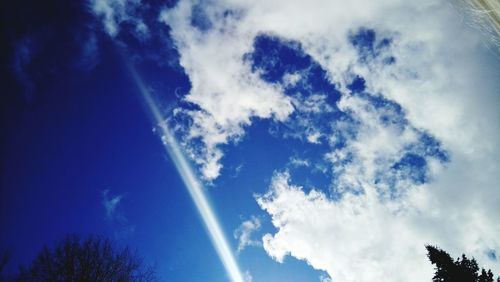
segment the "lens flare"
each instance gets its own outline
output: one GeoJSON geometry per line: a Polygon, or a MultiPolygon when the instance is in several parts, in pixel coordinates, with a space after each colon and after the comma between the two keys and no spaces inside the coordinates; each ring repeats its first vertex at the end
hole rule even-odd
{"type": "Polygon", "coordinates": [[[163,136],[163,143],[167,151],[182,179],[203,221],[212,242],[232,282],[244,282],[243,276],[221,228],[217,218],[203,190],[203,186],[196,176],[194,172],[179,146],[175,137],[171,132],[162,116],[160,111],[154,99],[146,87],[135,69],[130,63],[126,63],[129,71],[141,94],[152,117],[159,127],[163,136]]]}

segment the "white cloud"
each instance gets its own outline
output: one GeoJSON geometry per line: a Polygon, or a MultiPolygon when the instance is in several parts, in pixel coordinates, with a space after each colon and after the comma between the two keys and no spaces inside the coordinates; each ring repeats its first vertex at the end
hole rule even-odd
{"type": "Polygon", "coordinates": [[[222,7],[207,8],[207,13],[212,21],[218,17],[223,20],[213,22],[214,27],[205,33],[191,25],[191,15],[192,7],[190,1],[182,1],[174,9],[165,11],[162,15],[162,19],[172,28],[172,35],[178,47],[180,54],[180,62],[189,76],[192,87],[185,100],[200,107],[202,111],[182,111],[192,118],[193,124],[189,129],[187,141],[198,138],[202,141],[204,148],[200,154],[191,155],[202,168],[202,174],[206,180],[212,180],[218,177],[221,167],[222,152],[218,146],[237,140],[244,134],[244,127],[249,126],[252,118],[271,118],[284,121],[293,109],[289,98],[284,95],[279,87],[267,84],[260,80],[257,74],[251,72],[250,66],[242,61],[243,55],[250,51],[254,34],[241,30],[237,24],[237,19],[229,17],[222,17],[222,7]]]}
{"type": "Polygon", "coordinates": [[[315,132],[314,132],[308,135],[307,138],[308,142],[315,144],[320,144],[321,142],[319,140],[321,136],[321,133],[317,131],[315,132]]]}
{"type": "MultiPolygon", "coordinates": [[[[199,106],[202,111],[183,111],[194,120],[185,141],[200,139],[204,149],[190,152],[192,157],[201,166],[203,175],[208,181],[217,178],[222,166],[221,161],[223,154],[219,146],[239,139],[244,133],[244,127],[251,125],[251,118],[273,118],[282,121],[293,111],[290,99],[282,94],[279,86],[263,83],[243,59],[243,55],[252,50],[252,41],[257,34],[264,32],[275,34],[288,38],[299,40],[312,55],[329,70],[333,80],[339,82],[341,87],[346,83],[344,75],[348,70],[356,68],[356,54],[346,41],[347,35],[351,30],[368,23],[392,10],[394,15],[412,13],[398,10],[406,7],[397,1],[388,0],[375,3],[360,1],[352,1],[348,3],[331,1],[316,1],[312,3],[283,1],[219,1],[203,8],[203,15],[210,24],[211,28],[206,30],[192,25],[194,7],[199,7],[196,1],[181,1],[175,8],[163,11],[161,19],[172,28],[172,35],[180,53],[180,60],[192,83],[192,89],[184,99],[199,106]],[[227,17],[226,11],[231,11],[227,17]]],[[[400,18],[382,17],[388,19],[385,28],[402,26],[393,22],[400,18]]],[[[315,143],[319,142],[318,132],[310,132],[307,136],[309,141],[315,143]]],[[[418,9],[433,9],[437,6],[430,2],[418,4],[418,9]]],[[[304,108],[309,103],[300,103],[304,108]]]]}
{"type": "Polygon", "coordinates": [[[233,232],[234,238],[238,239],[238,245],[237,252],[239,253],[249,246],[260,246],[261,242],[258,240],[252,238],[253,233],[260,230],[261,226],[260,219],[254,216],[252,216],[250,220],[245,221],[233,232]]]}
{"type": "MultiPolygon", "coordinates": [[[[329,78],[342,93],[338,108],[351,114],[361,124],[353,130],[349,121],[337,120],[334,125],[337,134],[315,138],[309,141],[328,140],[332,145],[344,134],[348,134],[346,147],[336,150],[333,145],[327,157],[336,176],[334,190],[346,191],[341,199],[334,200],[315,190],[307,193],[302,189],[289,183],[288,174],[277,174],[268,194],[257,199],[259,203],[272,217],[278,232],[264,236],[264,249],[280,262],[287,254],[307,261],[312,267],[325,270],[338,281],[425,281],[431,278],[432,267],[425,257],[424,243],[437,244],[456,256],[463,252],[476,257],[480,263],[499,272],[499,267],[487,259],[485,249],[500,250],[499,166],[500,118],[498,59],[483,49],[480,36],[462,23],[451,5],[437,0],[414,1],[392,0],[370,1],[214,1],[202,9],[209,25],[197,28],[191,24],[193,7],[198,2],[182,1],[174,8],[163,12],[161,19],[169,25],[181,57],[180,61],[191,81],[192,88],[185,100],[198,106],[201,110],[178,109],[176,113],[188,115],[192,120],[184,140],[191,157],[200,165],[205,179],[212,180],[220,175],[223,153],[221,145],[239,141],[254,118],[270,118],[282,123],[295,111],[307,108],[312,115],[322,99],[307,101],[284,96],[282,87],[298,83],[300,76],[286,76],[285,85],[263,83],[242,57],[251,50],[255,35],[266,33],[301,42],[304,49],[328,72],[329,78]],[[418,135],[423,131],[437,137],[452,158],[446,167],[432,157],[426,157],[432,182],[421,185],[409,182],[402,175],[394,174],[398,195],[395,199],[381,197],[380,189],[388,186],[374,183],[378,172],[384,172],[407,151],[407,145],[418,143],[418,135]],[[367,101],[349,93],[347,86],[356,74],[364,76],[368,93],[385,96],[401,105],[409,125],[401,128],[396,125],[383,125],[376,120],[384,109],[373,109],[367,101]],[[378,37],[387,36],[394,40],[386,51],[395,57],[396,62],[388,67],[381,58],[371,58],[361,62],[355,48],[347,41],[348,35],[362,26],[375,29],[378,37]],[[192,140],[200,140],[202,145],[192,146],[192,140]],[[342,162],[353,155],[353,161],[342,162]]],[[[307,121],[302,121],[306,138],[319,132],[307,121]]]]}
{"type": "MultiPolygon", "coordinates": [[[[347,123],[341,120],[333,124],[334,136],[345,138],[346,144],[341,147],[337,147],[334,141],[332,151],[326,154],[325,158],[331,162],[333,171],[336,177],[335,182],[335,190],[340,193],[347,190],[362,191],[367,186],[378,182],[377,189],[390,190],[394,184],[398,194],[404,193],[414,184],[406,180],[406,175],[398,175],[402,170],[393,172],[392,167],[408,153],[415,153],[423,156],[426,162],[433,162],[436,171],[442,167],[438,158],[432,154],[426,156],[426,145],[419,138],[423,134],[404,121],[400,121],[402,113],[397,112],[389,107],[376,108],[365,99],[358,96],[344,95],[338,104],[342,111],[350,113],[353,120],[347,123]],[[382,117],[388,118],[390,122],[384,124],[382,117]],[[417,146],[425,146],[421,149],[417,146]]],[[[391,192],[385,196],[394,196],[391,192]]],[[[429,172],[425,171],[421,173],[427,174],[429,172]]]]}

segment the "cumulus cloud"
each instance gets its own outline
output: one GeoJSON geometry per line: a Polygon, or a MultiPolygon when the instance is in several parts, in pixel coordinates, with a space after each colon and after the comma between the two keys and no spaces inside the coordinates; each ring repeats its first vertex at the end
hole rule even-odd
{"type": "Polygon", "coordinates": [[[251,219],[245,221],[233,232],[234,238],[238,239],[238,245],[237,252],[239,253],[249,246],[261,246],[261,241],[252,238],[253,233],[261,229],[261,223],[259,218],[252,216],[251,219]]]}
{"type": "MultiPolygon", "coordinates": [[[[186,111],[193,121],[186,140],[201,139],[203,150],[192,151],[192,155],[202,167],[202,172],[206,179],[215,179],[220,173],[222,153],[218,146],[237,140],[244,134],[244,127],[250,125],[253,117],[267,118],[274,115],[283,121],[293,110],[288,98],[280,94],[279,86],[262,84],[242,58],[252,49],[252,41],[259,33],[271,33],[302,42],[308,52],[328,70],[331,79],[342,89],[348,84],[352,73],[359,73],[373,78],[368,81],[368,86],[374,93],[381,92],[403,104],[417,124],[436,133],[451,128],[448,123],[455,121],[461,109],[457,106],[447,108],[447,113],[443,113],[442,103],[449,102],[448,98],[457,91],[466,94],[472,89],[463,89],[464,81],[458,77],[466,74],[462,70],[449,80],[445,67],[458,70],[471,59],[470,53],[474,53],[480,40],[463,26],[459,26],[454,10],[447,5],[431,0],[417,3],[387,0],[368,3],[353,1],[348,4],[332,1],[317,1],[313,3],[269,1],[220,1],[202,7],[197,1],[182,1],[173,9],[165,10],[160,18],[172,28],[172,34],[181,56],[181,64],[186,70],[194,87],[185,100],[200,107],[201,111],[186,111]],[[380,61],[372,60],[367,64],[359,64],[356,53],[346,40],[351,31],[361,26],[377,27],[380,31],[394,36],[394,51],[398,61],[395,68],[388,70],[379,69],[380,61]],[[416,23],[410,19],[417,14],[424,16],[429,20],[416,23]],[[461,47],[450,46],[449,42],[463,42],[461,47]],[[464,61],[454,62],[449,60],[460,56],[464,61]],[[436,96],[427,100],[428,95],[436,96]]],[[[309,141],[317,142],[317,132],[309,134],[309,141]]]]}
{"type": "MultiPolygon", "coordinates": [[[[480,247],[484,242],[494,243],[499,230],[495,225],[483,226],[484,222],[476,222],[481,216],[463,214],[458,206],[452,210],[431,196],[427,186],[418,188],[412,196],[404,199],[404,204],[396,207],[390,202],[381,202],[374,188],[366,187],[366,193],[360,195],[346,194],[341,201],[333,201],[320,191],[314,190],[307,192],[301,187],[290,184],[290,175],[285,172],[275,174],[268,193],[257,198],[259,205],[271,215],[273,224],[279,231],[274,234],[266,234],[263,238],[263,245],[268,254],[281,263],[287,254],[304,260],[317,269],[325,270],[333,279],[341,281],[423,281],[432,278],[432,267],[426,259],[424,244],[433,243],[457,246],[463,250],[472,250],[480,247]],[[482,232],[472,232],[470,230],[481,226],[482,232]],[[457,222],[456,216],[465,221],[457,222]]],[[[483,256],[479,256],[480,262],[486,262],[483,256]]]]}
{"type": "Polygon", "coordinates": [[[192,88],[184,100],[198,106],[201,110],[178,109],[177,114],[185,114],[193,121],[184,136],[184,142],[201,141],[202,148],[194,148],[187,146],[192,158],[200,165],[203,177],[207,180],[213,180],[219,176],[222,165],[220,161],[223,155],[220,146],[232,142],[236,142],[244,133],[244,128],[251,125],[253,118],[270,118],[284,121],[293,109],[290,99],[283,94],[279,86],[267,84],[259,78],[258,74],[251,72],[251,67],[242,61],[244,54],[250,52],[253,34],[240,29],[239,20],[242,15],[236,10],[226,10],[222,7],[209,6],[205,9],[187,1],[182,1],[174,8],[163,12],[161,19],[172,28],[171,34],[178,47],[180,55],[180,63],[190,78],[192,88]],[[202,20],[204,25],[200,23],[192,25],[202,20]]]}
{"type": "Polygon", "coordinates": [[[332,123],[333,131],[331,140],[331,151],[325,154],[325,158],[330,161],[334,178],[334,190],[339,193],[350,191],[363,192],[367,186],[374,185],[380,194],[388,198],[398,197],[405,193],[415,185],[430,181],[443,167],[449,160],[448,153],[442,148],[440,143],[427,133],[417,129],[408,123],[400,107],[393,102],[372,96],[344,95],[338,104],[342,111],[349,113],[349,122],[340,119],[332,123]],[[337,144],[339,139],[343,141],[341,145],[337,144]]]}
{"type": "Polygon", "coordinates": [[[482,37],[463,24],[455,9],[445,2],[432,0],[413,2],[394,0],[370,1],[219,1],[202,6],[196,1],[182,1],[175,8],[163,11],[161,18],[170,28],[184,67],[192,83],[192,90],[183,100],[195,107],[179,108],[174,113],[188,118],[190,123],[178,126],[188,153],[200,166],[206,180],[218,178],[223,162],[223,145],[237,142],[256,118],[268,118],[293,130],[282,134],[308,141],[311,146],[326,146],[322,157],[329,162],[333,195],[316,190],[310,190],[291,184],[289,173],[277,173],[267,193],[257,198],[259,204],[272,218],[278,232],[263,236],[264,248],[275,260],[282,261],[287,254],[306,261],[314,268],[325,270],[332,278],[341,281],[422,281],[430,279],[433,267],[426,261],[424,243],[438,244],[455,255],[465,252],[476,257],[480,263],[499,271],[487,254],[489,250],[499,250],[499,201],[498,184],[500,151],[496,145],[500,142],[498,60],[481,45],[482,37]],[[262,68],[255,68],[251,62],[257,38],[264,36],[266,43],[277,41],[306,54],[299,56],[299,60],[314,61],[325,73],[326,79],[336,89],[323,93],[308,87],[307,96],[304,91],[311,68],[284,71],[279,80],[264,72],[279,67],[279,49],[270,49],[262,68]],[[357,77],[363,77],[363,89],[352,89],[357,77]],[[331,114],[320,121],[316,118],[326,112],[331,114]]]}

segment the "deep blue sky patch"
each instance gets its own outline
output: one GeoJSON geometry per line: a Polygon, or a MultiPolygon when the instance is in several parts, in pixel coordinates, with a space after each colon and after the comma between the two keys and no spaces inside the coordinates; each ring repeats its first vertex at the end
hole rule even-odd
{"type": "MultiPolygon", "coordinates": [[[[353,47],[358,51],[360,61],[365,63],[382,55],[385,51],[391,47],[392,42],[392,38],[377,38],[376,30],[362,27],[357,30],[353,32],[349,35],[349,40],[353,47]]],[[[385,55],[383,62],[388,65],[396,63],[396,57],[389,55],[385,55]]]]}

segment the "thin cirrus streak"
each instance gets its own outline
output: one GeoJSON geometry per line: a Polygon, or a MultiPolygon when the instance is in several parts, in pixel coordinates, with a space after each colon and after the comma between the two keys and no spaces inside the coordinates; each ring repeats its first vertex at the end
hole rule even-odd
{"type": "Polygon", "coordinates": [[[158,125],[163,135],[163,143],[167,151],[182,179],[206,227],[211,240],[232,282],[244,282],[243,276],[221,228],[219,223],[213,211],[203,190],[202,184],[198,180],[180,148],[174,136],[171,132],[163,118],[159,109],[154,99],[144,84],[134,67],[125,59],[126,64],[130,73],[140,92],[154,120],[158,125]]]}

